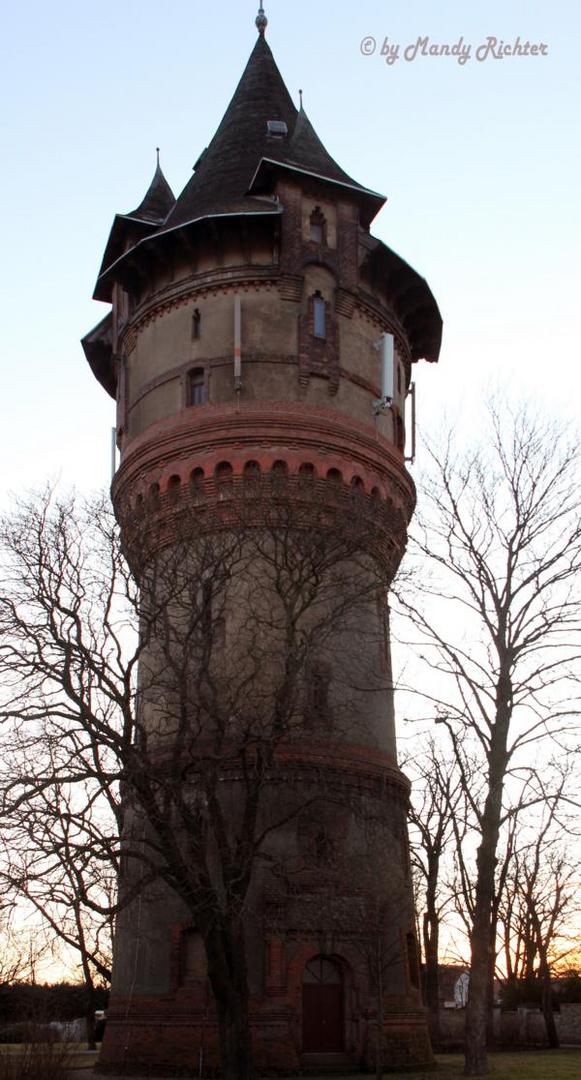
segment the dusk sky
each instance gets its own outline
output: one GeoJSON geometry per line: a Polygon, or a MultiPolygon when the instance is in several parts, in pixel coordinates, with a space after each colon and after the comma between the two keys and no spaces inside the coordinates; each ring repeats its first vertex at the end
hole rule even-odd
{"type": "MultiPolygon", "coordinates": [[[[581,17],[578,3],[509,0],[468,5],[457,0],[359,1],[271,0],[267,38],[295,102],[302,87],[305,107],[326,148],[357,181],[389,196],[371,230],[428,279],[444,318],[444,341],[439,367],[417,366],[419,414],[425,433],[434,430],[445,407],[469,417],[477,430],[479,403],[488,386],[509,381],[515,394],[532,395],[553,414],[574,414],[581,389],[578,336],[581,17]],[[465,64],[456,56],[421,54],[432,45],[470,49],[465,64]],[[535,45],[538,54],[498,57],[501,42],[511,45],[535,45]],[[392,65],[381,54],[385,39],[400,52],[392,65]]],[[[78,340],[105,315],[106,307],[90,300],[113,215],[139,204],[155,168],[155,147],[160,145],[162,168],[177,195],[219,123],[255,41],[256,0],[229,0],[211,4],[185,0],[102,0],[99,4],[24,2],[3,8],[1,65],[3,241],[0,344],[4,381],[2,494],[42,485],[48,477],[88,490],[109,484],[109,442],[115,407],[92,377],[78,340]]]]}

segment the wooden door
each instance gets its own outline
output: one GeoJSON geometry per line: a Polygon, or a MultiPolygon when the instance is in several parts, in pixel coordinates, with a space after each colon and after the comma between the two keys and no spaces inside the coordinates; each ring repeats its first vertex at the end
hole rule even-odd
{"type": "Polygon", "coordinates": [[[303,1053],[336,1052],[342,1050],[344,1045],[343,1028],[343,986],[339,967],[327,957],[318,956],[308,963],[304,971],[302,1000],[303,1014],[303,1053]]]}

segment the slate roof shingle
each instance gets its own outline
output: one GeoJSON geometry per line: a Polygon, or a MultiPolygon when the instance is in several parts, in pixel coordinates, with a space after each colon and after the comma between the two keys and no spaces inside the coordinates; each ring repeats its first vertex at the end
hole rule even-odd
{"type": "Polygon", "coordinates": [[[156,224],[161,225],[175,204],[175,197],[161,169],[158,158],[157,166],[151,183],[142,201],[138,207],[124,217],[136,218],[156,224]]]}
{"type": "Polygon", "coordinates": [[[200,158],[195,172],[165,220],[164,229],[173,228],[204,216],[222,213],[264,211],[264,203],[248,193],[252,180],[263,158],[319,175],[365,192],[329,155],[305,113],[296,109],[264,37],[260,34],[230,103],[210,144],[200,158]],[[282,139],[270,137],[266,127],[269,120],[284,121],[289,133],[282,139]]]}

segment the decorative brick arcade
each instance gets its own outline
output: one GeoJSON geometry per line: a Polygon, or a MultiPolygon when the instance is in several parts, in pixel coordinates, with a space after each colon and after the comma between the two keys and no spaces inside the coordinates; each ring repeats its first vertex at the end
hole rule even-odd
{"type": "MultiPolygon", "coordinates": [[[[117,402],[117,442],[122,459],[111,488],[115,509],[129,545],[131,527],[152,514],[169,536],[185,506],[211,529],[228,527],[227,506],[243,503],[256,524],[265,507],[296,506],[305,525],[305,507],[328,508],[328,521],[367,521],[373,554],[392,575],[403,554],[415,491],[404,461],[406,402],[414,363],[438,360],[442,319],[426,281],[368,230],[385,199],[348,176],[327,153],[303,109],[293,105],[265,38],[266,18],[260,15],[257,42],[221,124],[176,201],[159,166],[139,208],[114,218],[94,296],[111,304],[111,312],[82,342],[92,373],[117,402]],[[381,350],[387,338],[394,348],[388,396],[381,350]]],[[[346,794],[321,823],[291,818],[277,842],[300,866],[289,889],[272,875],[260,874],[252,885],[246,930],[254,1059],[257,1070],[293,1073],[330,1064],[347,1069],[372,1068],[379,1043],[386,1068],[432,1061],[420,996],[406,830],[407,781],[397,767],[392,689],[389,684],[389,627],[384,623],[384,648],[376,663],[383,690],[360,702],[356,728],[309,725],[281,763],[308,788],[322,781],[346,794]],[[388,823],[389,842],[374,864],[374,880],[384,887],[391,958],[379,987],[363,951],[361,867],[366,841],[350,810],[354,791],[388,823]],[[341,857],[335,866],[320,837],[329,837],[341,857]]],[[[216,1024],[201,938],[182,900],[160,887],[131,904],[120,916],[115,944],[112,995],[100,1065],[104,1072],[198,1073],[219,1068],[216,1024]]],[[[335,657],[326,674],[325,694],[336,695],[344,657],[335,657]]]]}

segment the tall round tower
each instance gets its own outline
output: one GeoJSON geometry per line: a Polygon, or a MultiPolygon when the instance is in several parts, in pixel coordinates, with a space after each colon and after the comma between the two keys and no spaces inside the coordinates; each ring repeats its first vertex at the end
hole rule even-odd
{"type": "MultiPolygon", "coordinates": [[[[413,362],[437,360],[441,336],[440,313],[425,280],[368,230],[385,199],[348,176],[327,153],[302,107],[296,110],[265,40],[266,16],[257,17],[258,40],[220,125],[177,201],[158,166],[146,196],[136,211],[115,217],[94,294],[113,310],[82,342],[94,375],[117,402],[117,442],[122,458],[112,486],[115,509],[130,548],[129,524],[145,506],[157,522],[156,537],[174,535],[181,512],[203,521],[205,533],[233,531],[231,506],[244,504],[235,529],[264,534],[264,506],[281,508],[296,533],[299,521],[304,552],[324,520],[337,536],[345,525],[353,561],[334,576],[336,588],[355,579],[354,534],[370,537],[365,575],[376,558],[385,584],[400,562],[414,505],[414,486],[404,464],[405,408],[413,362]]],[[[275,784],[266,799],[289,807],[265,843],[263,864],[254,867],[243,913],[252,1040],[257,1067],[291,1071],[328,1064],[369,1067],[380,1047],[386,1066],[426,1062],[432,1057],[420,997],[405,820],[409,785],[397,767],[386,604],[365,599],[351,615],[341,593],[332,630],[302,663],[293,716],[300,718],[283,748],[292,777],[292,799],[275,784]]],[[[208,982],[203,919],[198,927],[182,895],[162,882],[121,914],[115,944],[113,989],[102,1066],[116,1071],[198,1069],[200,1053],[211,1068],[219,1057],[216,1015],[208,982]]],[[[237,585],[235,617],[228,609],[220,615],[221,678],[227,680],[240,631],[245,589],[237,585]]],[[[150,738],[161,711],[142,684],[140,724],[150,738]]],[[[219,777],[225,790],[241,782],[232,761],[219,777]]],[[[234,795],[226,825],[236,831],[239,800],[234,795]]],[[[263,544],[258,559],[272,558],[272,544],[263,544]]],[[[276,668],[276,633],[270,654],[270,666],[276,668]]]]}

